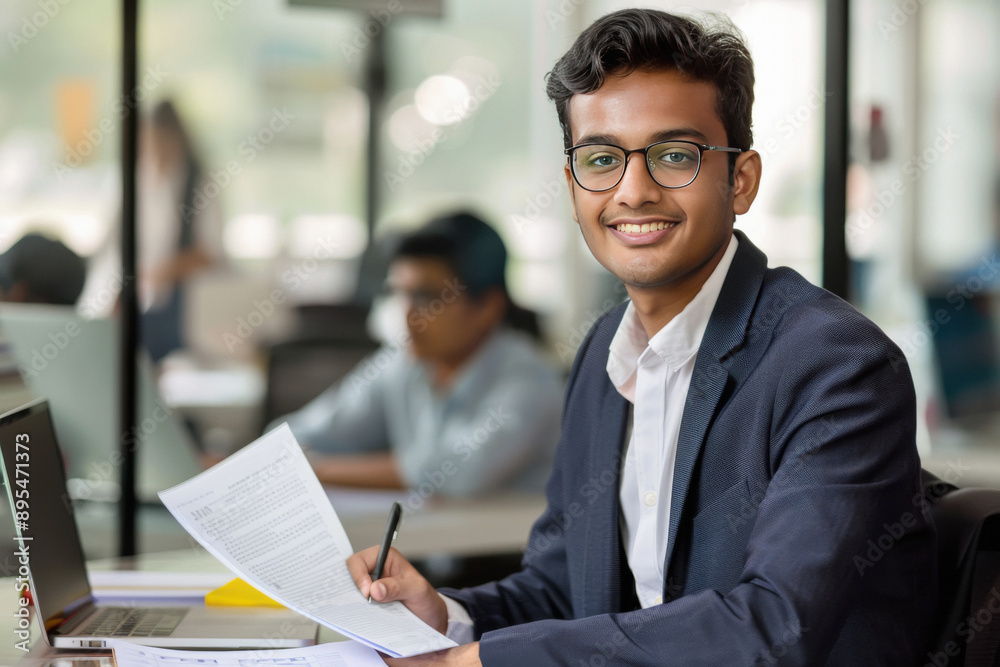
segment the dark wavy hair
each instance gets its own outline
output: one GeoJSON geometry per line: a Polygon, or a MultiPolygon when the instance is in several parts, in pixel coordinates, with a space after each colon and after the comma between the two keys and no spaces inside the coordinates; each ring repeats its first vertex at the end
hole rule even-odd
{"type": "Polygon", "coordinates": [[[599,89],[609,75],[626,75],[637,70],[676,69],[696,80],[714,83],[717,90],[716,111],[727,133],[729,145],[746,151],[753,145],[751,111],[754,98],[754,75],[752,58],[741,34],[726,17],[718,16],[713,24],[703,24],[687,18],[652,9],[626,9],[603,16],[581,33],[570,49],[555,65],[546,78],[546,93],[555,103],[566,149],[573,145],[567,108],[572,95],[591,93],[599,89]]]}

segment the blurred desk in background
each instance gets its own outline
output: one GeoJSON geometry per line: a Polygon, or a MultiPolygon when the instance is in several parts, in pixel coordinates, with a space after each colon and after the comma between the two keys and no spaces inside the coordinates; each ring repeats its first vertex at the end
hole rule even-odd
{"type": "Polygon", "coordinates": [[[546,508],[544,495],[508,494],[468,500],[452,499],[442,500],[422,498],[414,492],[387,492],[344,489],[328,489],[328,495],[342,522],[354,548],[360,550],[380,543],[391,503],[399,500],[405,511],[394,546],[436,587],[465,587],[500,579],[518,570],[532,526],[546,508]]]}
{"type": "Polygon", "coordinates": [[[501,495],[469,500],[425,500],[413,492],[384,492],[333,488],[328,490],[328,495],[343,524],[354,548],[360,550],[380,543],[392,501],[399,501],[405,511],[394,546],[410,559],[420,559],[439,556],[465,557],[523,553],[531,527],[544,510],[546,503],[543,495],[517,494],[501,495]]]}
{"type": "Polygon", "coordinates": [[[177,411],[180,417],[194,427],[198,440],[208,453],[226,456],[256,439],[260,434],[260,414],[265,394],[265,374],[251,362],[237,363],[218,368],[199,368],[186,360],[180,359],[165,364],[158,383],[161,396],[166,404],[177,411]]]}
{"type": "Polygon", "coordinates": [[[931,444],[929,453],[921,455],[921,464],[923,468],[945,481],[961,488],[970,487],[1000,488],[1000,415],[994,415],[962,420],[956,423],[941,425],[930,433],[931,444]]]}

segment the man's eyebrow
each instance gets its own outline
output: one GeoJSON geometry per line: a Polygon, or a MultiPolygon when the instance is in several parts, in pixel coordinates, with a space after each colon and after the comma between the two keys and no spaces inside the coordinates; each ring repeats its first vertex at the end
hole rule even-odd
{"type": "Polygon", "coordinates": [[[690,139],[692,138],[707,143],[708,139],[703,133],[693,128],[687,127],[668,130],[656,133],[653,137],[653,141],[663,141],[683,138],[690,139]]]}
{"type": "MultiPolygon", "coordinates": [[[[652,143],[677,139],[692,139],[702,142],[707,143],[708,139],[703,133],[693,128],[686,127],[660,131],[651,136],[648,143],[652,143]]],[[[589,134],[580,138],[574,145],[589,144],[606,144],[621,145],[621,139],[613,135],[601,134],[589,134]]]]}
{"type": "Polygon", "coordinates": [[[612,135],[596,134],[591,134],[580,138],[574,145],[587,144],[611,144],[618,145],[618,138],[612,135]]]}

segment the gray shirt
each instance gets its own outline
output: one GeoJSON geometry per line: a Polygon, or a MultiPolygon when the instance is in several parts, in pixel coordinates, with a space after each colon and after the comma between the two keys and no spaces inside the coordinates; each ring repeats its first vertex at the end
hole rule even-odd
{"type": "Polygon", "coordinates": [[[395,455],[401,478],[425,497],[435,493],[455,497],[466,497],[506,489],[541,491],[548,475],[559,433],[563,382],[525,335],[502,329],[491,336],[461,370],[452,385],[443,393],[434,388],[426,367],[398,348],[383,347],[358,365],[350,374],[298,411],[279,421],[287,421],[296,437],[305,448],[319,453],[339,454],[390,451],[395,455]]]}

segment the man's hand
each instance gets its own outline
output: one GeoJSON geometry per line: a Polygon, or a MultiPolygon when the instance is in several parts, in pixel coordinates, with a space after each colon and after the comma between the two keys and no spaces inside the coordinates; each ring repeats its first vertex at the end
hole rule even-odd
{"type": "Polygon", "coordinates": [[[391,667],[421,667],[425,665],[431,665],[449,667],[482,667],[479,658],[479,643],[475,642],[454,648],[407,658],[383,658],[387,665],[391,667]]]}
{"type": "Polygon", "coordinates": [[[447,631],[448,615],[445,603],[426,579],[394,548],[390,549],[381,578],[373,584],[370,574],[375,568],[379,548],[374,546],[350,556],[346,561],[349,570],[362,595],[378,602],[400,601],[420,619],[443,634],[447,631]]]}

